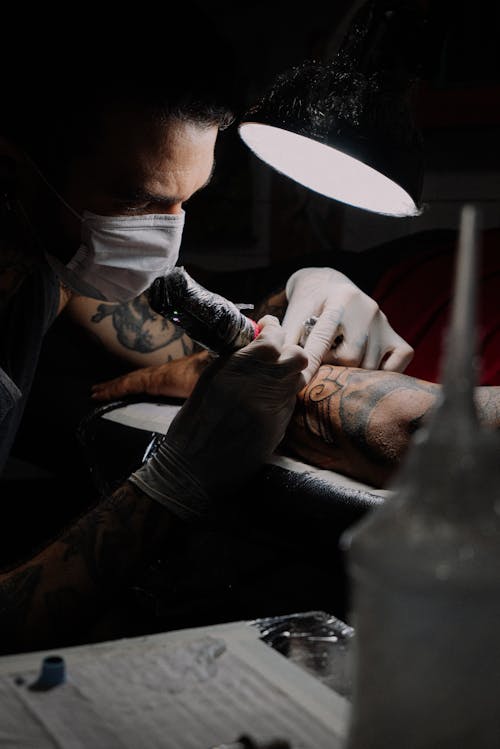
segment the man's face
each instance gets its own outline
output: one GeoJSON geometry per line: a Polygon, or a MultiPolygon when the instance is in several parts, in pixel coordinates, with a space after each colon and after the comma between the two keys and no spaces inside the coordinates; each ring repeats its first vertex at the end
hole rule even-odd
{"type": "MultiPolygon", "coordinates": [[[[84,210],[101,215],[126,215],[131,216],[152,213],[174,214],[181,212],[183,204],[210,181],[214,165],[214,151],[218,130],[217,126],[201,127],[186,122],[174,121],[158,123],[136,114],[115,112],[106,116],[98,140],[90,153],[72,160],[63,194],[64,199],[80,216],[84,210]]],[[[49,215],[45,212],[45,243],[50,253],[50,245],[63,261],[67,261],[78,249],[80,237],[80,221],[59,201],[54,201],[51,196],[49,215]],[[46,233],[50,226],[50,236],[46,233]]]]}

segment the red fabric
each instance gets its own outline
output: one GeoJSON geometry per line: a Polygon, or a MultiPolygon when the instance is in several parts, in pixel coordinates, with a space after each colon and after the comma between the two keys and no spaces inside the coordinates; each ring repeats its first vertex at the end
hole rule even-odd
{"type": "MultiPolygon", "coordinates": [[[[446,331],[450,314],[455,267],[456,244],[432,248],[402,261],[389,269],[378,283],[372,295],[387,316],[392,326],[415,350],[414,358],[405,371],[406,374],[432,382],[440,382],[443,336],[446,331]]],[[[500,385],[500,227],[482,232],[478,297],[478,377],[480,385],[500,385]]]]}

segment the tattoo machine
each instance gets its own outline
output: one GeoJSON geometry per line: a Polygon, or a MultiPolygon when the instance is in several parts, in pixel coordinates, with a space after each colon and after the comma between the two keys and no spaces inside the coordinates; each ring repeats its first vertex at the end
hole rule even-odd
{"type": "Polygon", "coordinates": [[[243,314],[241,308],[252,305],[237,305],[222,296],[208,290],[192,279],[182,266],[177,266],[168,274],[155,279],[147,293],[149,303],[152,309],[180,327],[195,341],[217,354],[230,353],[245,346],[257,337],[261,329],[255,321],[243,314]]]}

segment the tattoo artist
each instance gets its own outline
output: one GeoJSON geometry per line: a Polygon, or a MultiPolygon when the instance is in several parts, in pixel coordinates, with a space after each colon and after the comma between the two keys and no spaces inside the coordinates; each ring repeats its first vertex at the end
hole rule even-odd
{"type": "MultiPolygon", "coordinates": [[[[187,200],[208,183],[214,170],[214,152],[218,133],[231,125],[236,105],[226,49],[204,25],[169,7],[167,16],[156,24],[134,18],[128,29],[91,26],[92,54],[85,54],[55,26],[52,39],[35,31],[29,40],[35,65],[21,66],[2,90],[3,105],[0,126],[0,470],[6,464],[33,380],[44,335],[58,314],[63,313],[96,334],[93,316],[103,301],[133,306],[156,277],[169,272],[178,260],[187,200]],[[143,34],[148,38],[148,54],[132,54],[135,39],[143,34]],[[181,44],[171,40],[186,30],[181,44]]],[[[167,545],[178,524],[196,521],[209,510],[211,499],[254,473],[281,441],[294,409],[297,395],[325,358],[356,366],[403,371],[413,350],[394,332],[375,303],[345,277],[332,269],[304,268],[293,274],[286,286],[288,309],[282,325],[274,316],[264,315],[260,336],[233,355],[206,368],[155,455],[108,498],[98,501],[56,538],[41,543],[28,558],[16,559],[0,573],[0,642],[3,653],[73,643],[102,614],[114,596],[156,552],[167,545]],[[303,321],[312,315],[320,316],[305,350],[297,344],[303,321]],[[332,342],[340,337],[341,342],[331,355],[332,342]]],[[[171,336],[173,326],[151,311],[149,336],[169,331],[169,344],[150,358],[124,345],[107,317],[101,321],[97,337],[102,344],[135,367],[178,359],[194,351],[193,342],[183,335],[171,336]]],[[[3,500],[2,522],[8,523],[9,501],[3,500]]],[[[50,497],[33,499],[50,504],[50,497]]],[[[1,54],[10,53],[6,42],[1,54]]],[[[3,70],[13,70],[5,60],[3,70]]]]}

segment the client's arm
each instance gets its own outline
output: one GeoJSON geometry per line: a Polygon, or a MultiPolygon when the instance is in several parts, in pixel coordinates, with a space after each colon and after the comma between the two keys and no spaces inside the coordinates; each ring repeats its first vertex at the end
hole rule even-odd
{"type": "MultiPolygon", "coordinates": [[[[316,374],[299,395],[297,406],[282,446],[285,450],[314,465],[339,472],[376,487],[384,486],[398,465],[408,446],[411,437],[435,403],[440,389],[439,385],[397,373],[322,365],[316,374]]],[[[494,427],[500,426],[500,387],[477,387],[476,400],[480,418],[485,423],[494,427]]]]}
{"type": "MultiPolygon", "coordinates": [[[[410,439],[436,401],[440,386],[399,373],[329,365],[322,365],[307,385],[299,394],[295,411],[280,449],[316,466],[339,472],[376,487],[383,487],[398,465],[408,445],[410,439]]],[[[94,389],[94,398],[101,400],[133,393],[143,393],[171,395],[174,391],[173,372],[167,373],[160,367],[130,374],[109,383],[102,383],[94,389]]],[[[500,428],[500,387],[477,387],[476,400],[482,422],[500,428]]],[[[191,368],[190,389],[210,359],[193,359],[189,364],[191,368]]],[[[177,385],[174,392],[181,392],[177,385]]]]}

